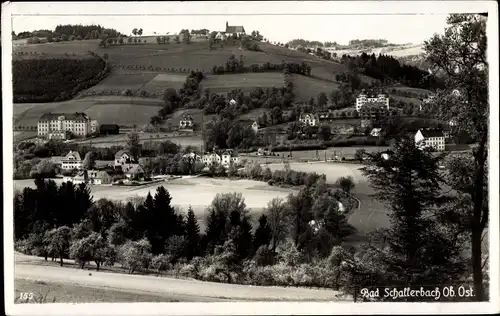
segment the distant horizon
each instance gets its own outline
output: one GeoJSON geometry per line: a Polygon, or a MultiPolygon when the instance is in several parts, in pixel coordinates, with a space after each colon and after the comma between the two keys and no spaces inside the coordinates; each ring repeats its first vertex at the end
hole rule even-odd
{"type": "Polygon", "coordinates": [[[93,25],[99,25],[105,28],[114,29],[123,34],[130,36],[133,28],[143,28],[143,36],[178,34],[181,29],[207,29],[211,31],[224,31],[226,21],[230,25],[242,25],[248,35],[255,30],[271,41],[286,43],[295,39],[301,39],[309,41],[330,42],[336,42],[340,45],[348,45],[350,40],[377,40],[382,39],[394,44],[413,44],[418,45],[431,38],[434,34],[443,32],[447,15],[395,15],[384,16],[376,15],[347,15],[336,16],[314,15],[290,16],[274,15],[265,17],[282,25],[291,25],[287,28],[283,26],[281,32],[267,23],[257,23],[263,18],[259,16],[196,16],[196,19],[192,19],[188,16],[154,16],[65,16],[17,16],[12,18],[13,31],[17,34],[24,32],[32,32],[38,30],[49,30],[54,31],[57,25],[93,25]],[[315,32],[315,26],[322,30],[324,25],[328,25],[330,18],[347,27],[341,30],[337,29],[315,32]],[[403,32],[398,31],[394,34],[394,29],[391,25],[403,23],[403,19],[406,26],[413,25],[414,29],[403,32]],[[168,27],[156,22],[163,19],[169,19],[168,27]],[[436,27],[422,28],[431,25],[436,27]],[[348,33],[349,25],[352,30],[348,33]],[[306,24],[309,27],[301,27],[306,24]],[[413,20],[412,24],[409,20],[413,20]]]}
{"type": "Polygon", "coordinates": [[[324,42],[336,42],[341,45],[347,45],[352,39],[384,39],[393,44],[421,44],[436,34],[444,33],[450,6],[442,2],[437,2],[430,7],[423,3],[382,1],[344,2],[283,2],[271,1],[262,6],[262,2],[162,2],[154,3],[148,2],[138,3],[128,2],[119,4],[106,2],[52,3],[10,3],[16,9],[12,17],[12,28],[16,33],[45,29],[54,30],[57,25],[77,24],[88,25],[93,24],[114,29],[129,36],[133,28],[142,28],[145,36],[152,36],[156,34],[177,33],[182,29],[208,29],[212,31],[224,31],[226,20],[231,26],[240,25],[244,27],[247,34],[255,30],[271,41],[285,43],[295,39],[324,42]]]}

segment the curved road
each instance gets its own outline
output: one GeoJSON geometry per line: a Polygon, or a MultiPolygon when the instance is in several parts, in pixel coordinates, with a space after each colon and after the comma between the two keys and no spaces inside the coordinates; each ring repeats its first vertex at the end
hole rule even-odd
{"type": "Polygon", "coordinates": [[[263,287],[209,282],[161,277],[102,272],[92,271],[90,276],[89,271],[66,267],[50,266],[44,265],[43,258],[28,256],[15,253],[15,278],[47,281],[49,282],[66,283],[93,288],[109,288],[126,292],[165,296],[177,298],[184,301],[219,301],[223,300],[240,301],[258,300],[267,301],[330,301],[349,300],[348,296],[340,296],[339,292],[325,289],[320,289],[273,287],[263,287]]]}

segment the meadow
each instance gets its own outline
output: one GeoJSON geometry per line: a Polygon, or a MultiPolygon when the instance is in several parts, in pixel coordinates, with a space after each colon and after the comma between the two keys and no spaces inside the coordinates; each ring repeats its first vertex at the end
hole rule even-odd
{"type": "Polygon", "coordinates": [[[284,84],[284,78],[282,72],[271,72],[269,73],[248,73],[236,74],[214,75],[208,75],[200,84],[203,89],[208,89],[212,92],[219,93],[226,93],[234,89],[240,89],[244,92],[249,92],[255,88],[260,87],[264,89],[275,87],[282,87],[284,84]]]}
{"type": "Polygon", "coordinates": [[[327,96],[333,91],[339,89],[339,84],[316,78],[298,75],[292,75],[293,89],[296,99],[304,102],[308,102],[312,98],[317,98],[320,92],[324,92],[327,96]]]}
{"type": "Polygon", "coordinates": [[[84,112],[92,119],[97,119],[100,124],[105,124],[140,125],[148,124],[150,117],[158,112],[162,104],[161,100],[148,99],[132,97],[112,96],[97,96],[93,97],[86,97],[62,102],[21,104],[13,103],[14,124],[15,128],[36,127],[38,120],[46,112],[59,113],[84,112]]]}
{"type": "MultiPolygon", "coordinates": [[[[138,134],[140,143],[146,143],[152,141],[163,141],[168,140],[176,144],[183,146],[191,146],[200,147],[202,143],[201,137],[197,135],[188,135],[184,136],[174,135],[174,133],[164,133],[166,132],[150,133],[142,132],[138,134]]],[[[75,143],[80,144],[91,145],[95,147],[125,146],[127,141],[127,133],[121,133],[117,135],[103,135],[96,138],[89,139],[85,140],[75,140],[75,143]]]]}

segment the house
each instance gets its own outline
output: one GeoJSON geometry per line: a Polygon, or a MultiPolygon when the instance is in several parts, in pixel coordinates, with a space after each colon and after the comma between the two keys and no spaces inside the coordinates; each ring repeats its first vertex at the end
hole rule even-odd
{"type": "Polygon", "coordinates": [[[365,120],[371,120],[383,118],[391,114],[391,113],[386,106],[386,105],[379,102],[372,102],[368,104],[366,104],[358,110],[359,115],[360,119],[365,120]]]}
{"type": "Polygon", "coordinates": [[[115,155],[115,161],[114,166],[122,166],[130,164],[134,164],[136,163],[130,151],[126,150],[119,150],[115,155]]]}
{"type": "Polygon", "coordinates": [[[257,133],[260,127],[258,123],[255,121],[254,121],[251,126],[252,130],[256,133],[257,133]]]}
{"type": "Polygon", "coordinates": [[[300,121],[303,125],[310,126],[318,126],[319,124],[319,119],[318,115],[310,113],[301,113],[299,117],[299,123],[300,121]]]}
{"type": "Polygon", "coordinates": [[[75,151],[70,151],[65,157],[61,159],[61,168],[63,171],[66,170],[81,169],[83,161],[82,160],[79,153],[75,151]]]}
{"type": "Polygon", "coordinates": [[[445,137],[442,130],[438,129],[419,129],[415,135],[415,143],[420,147],[429,147],[433,148],[437,151],[445,151],[445,137]]]}
{"type": "Polygon", "coordinates": [[[88,182],[91,184],[99,185],[104,184],[110,184],[114,181],[116,176],[111,171],[107,170],[89,170],[87,171],[88,175],[88,182]]]}
{"type": "Polygon", "coordinates": [[[203,157],[203,162],[205,166],[209,166],[213,164],[220,164],[221,162],[221,156],[217,153],[215,151],[213,152],[204,154],[203,157]]]}
{"type": "Polygon", "coordinates": [[[49,112],[42,115],[38,121],[37,128],[37,135],[42,138],[53,139],[68,139],[68,133],[76,137],[87,137],[91,132],[91,119],[84,113],[77,112],[73,113],[51,113],[49,112]]]}
{"type": "Polygon", "coordinates": [[[376,137],[380,137],[381,136],[381,132],[382,128],[373,128],[370,133],[370,136],[376,137]]]}
{"type": "Polygon", "coordinates": [[[227,167],[232,164],[239,164],[239,158],[237,154],[233,151],[232,150],[228,150],[224,152],[223,152],[221,156],[221,164],[226,167],[227,167]]]}
{"type": "Polygon", "coordinates": [[[229,26],[227,20],[226,23],[226,27],[225,34],[232,35],[237,34],[235,35],[239,38],[242,36],[246,34],[245,30],[243,26],[229,26]]]}
{"type": "Polygon", "coordinates": [[[183,155],[184,160],[185,159],[189,159],[193,161],[200,162],[202,162],[202,157],[199,155],[193,152],[190,153],[186,154],[183,155]]]}
{"type": "Polygon", "coordinates": [[[363,90],[358,96],[356,99],[356,111],[358,111],[359,112],[362,107],[366,104],[371,103],[377,103],[382,104],[388,111],[389,109],[389,96],[385,93],[381,92],[381,91],[377,93],[370,92],[372,93],[368,93],[363,90]]]}
{"type": "Polygon", "coordinates": [[[103,124],[98,127],[99,133],[100,134],[119,134],[119,126],[116,124],[103,124]]]}
{"type": "Polygon", "coordinates": [[[77,176],[71,177],[65,177],[64,176],[63,181],[68,182],[68,181],[73,183],[74,184],[79,184],[88,182],[86,180],[86,178],[84,172],[81,172],[76,175],[77,176]]]}
{"type": "Polygon", "coordinates": [[[136,179],[143,178],[145,174],[145,172],[143,168],[138,164],[132,164],[134,165],[129,165],[129,167],[125,170],[123,170],[125,174],[126,177],[130,179],[136,179]]]}
{"type": "Polygon", "coordinates": [[[179,128],[182,129],[192,129],[194,125],[194,121],[191,115],[186,115],[182,117],[179,124],[179,128]]]}
{"type": "Polygon", "coordinates": [[[215,36],[215,40],[220,41],[222,41],[226,39],[227,38],[227,34],[226,36],[225,32],[218,32],[215,36]]]}

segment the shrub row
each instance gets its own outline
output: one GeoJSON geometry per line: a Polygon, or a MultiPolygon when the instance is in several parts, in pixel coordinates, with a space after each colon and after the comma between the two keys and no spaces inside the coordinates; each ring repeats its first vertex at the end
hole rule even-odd
{"type": "Polygon", "coordinates": [[[158,67],[139,65],[129,65],[117,64],[116,67],[121,69],[136,70],[140,70],[161,71],[169,72],[186,73],[191,73],[192,71],[199,72],[199,71],[204,72],[204,69],[199,70],[199,69],[194,70],[189,68],[174,68],[162,67],[158,67]]]}

